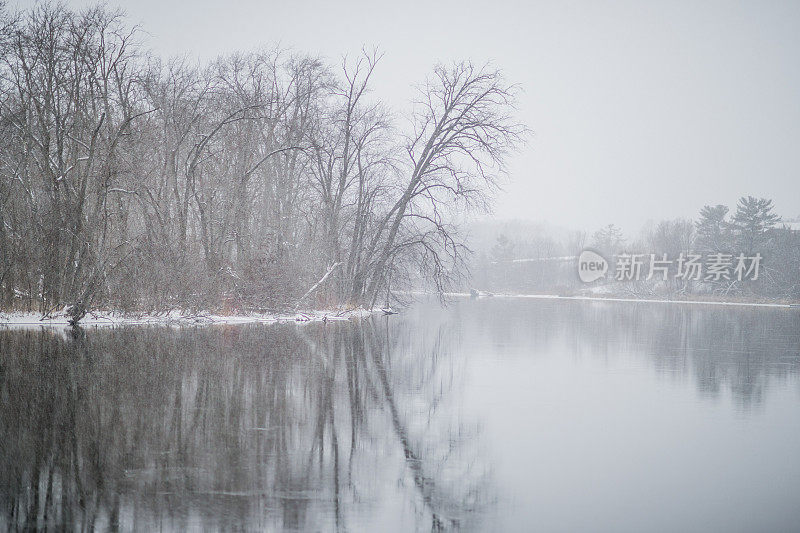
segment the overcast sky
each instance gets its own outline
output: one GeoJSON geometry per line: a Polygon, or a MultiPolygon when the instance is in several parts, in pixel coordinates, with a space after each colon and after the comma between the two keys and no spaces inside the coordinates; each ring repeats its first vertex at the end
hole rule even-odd
{"type": "MultiPolygon", "coordinates": [[[[423,3],[362,1],[276,2],[174,2],[150,0],[111,2],[120,6],[149,33],[148,46],[164,55],[187,54],[203,60],[236,50],[249,50],[274,42],[337,60],[343,53],[355,53],[364,45],[377,46],[386,54],[375,77],[375,92],[400,112],[412,95],[411,84],[422,81],[435,62],[466,58],[478,62],[491,60],[524,89],[519,118],[534,131],[532,139],[511,163],[511,180],[497,201],[494,217],[545,220],[558,225],[591,230],[613,221],[631,233],[649,219],[695,216],[703,204],[734,204],[741,194],[773,198],[779,215],[800,216],[800,2],[675,1],[585,2],[428,1],[423,3]]],[[[80,6],[93,2],[72,0],[69,5],[80,6]]]]}

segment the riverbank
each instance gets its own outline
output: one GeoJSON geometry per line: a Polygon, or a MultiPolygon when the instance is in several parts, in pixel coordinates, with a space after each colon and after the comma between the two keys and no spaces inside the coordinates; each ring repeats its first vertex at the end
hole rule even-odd
{"type": "Polygon", "coordinates": [[[581,295],[567,296],[556,295],[526,294],[517,295],[509,294],[499,294],[493,296],[503,298],[521,298],[575,300],[582,301],[609,302],[646,303],[695,305],[720,306],[738,306],[784,308],[800,308],[800,303],[779,301],[721,300],[700,297],[675,299],[661,298],[643,298],[626,296],[608,295],[585,296],[581,295]]]}
{"type": "MultiPolygon", "coordinates": [[[[493,298],[507,298],[578,301],[602,302],[641,303],[672,304],[722,306],[739,306],[800,309],[800,301],[791,301],[785,300],[775,301],[767,300],[725,299],[716,298],[710,295],[678,298],[650,298],[606,293],[591,295],[522,294],[504,293],[494,293],[483,291],[473,292],[448,292],[443,295],[448,298],[472,298],[476,299],[493,298]]],[[[400,291],[396,293],[411,296],[422,296],[430,294],[422,291],[400,291]]]]}
{"type": "MultiPolygon", "coordinates": [[[[104,311],[90,311],[79,322],[80,327],[120,326],[127,325],[156,325],[199,326],[221,324],[235,324],[295,322],[301,323],[312,322],[344,321],[352,319],[363,318],[384,312],[379,309],[351,308],[353,309],[343,309],[313,310],[292,312],[276,313],[221,314],[209,312],[192,312],[177,310],[153,314],[141,314],[104,311]]],[[[47,316],[38,313],[24,312],[0,312],[0,327],[68,327],[70,318],[65,309],[47,316]]]]}

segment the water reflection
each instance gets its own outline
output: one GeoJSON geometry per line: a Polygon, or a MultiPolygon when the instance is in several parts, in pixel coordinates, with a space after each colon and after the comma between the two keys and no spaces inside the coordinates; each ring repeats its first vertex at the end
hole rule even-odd
{"type": "Polygon", "coordinates": [[[47,331],[1,332],[2,368],[1,378],[3,443],[0,471],[4,524],[12,529],[154,529],[221,528],[321,530],[344,529],[438,529],[476,525],[476,516],[488,498],[485,470],[479,463],[473,444],[477,434],[448,403],[457,367],[449,347],[455,345],[446,326],[427,330],[424,354],[417,337],[404,329],[393,330],[385,318],[360,323],[230,327],[197,329],[131,328],[62,334],[47,331]]]}
{"type": "MultiPolygon", "coordinates": [[[[741,407],[748,408],[761,402],[771,380],[784,381],[786,377],[800,375],[800,312],[789,309],[589,302],[498,299],[456,303],[456,320],[462,322],[466,344],[482,346],[483,354],[515,353],[526,357],[549,353],[567,353],[575,356],[607,359],[632,356],[653,367],[657,373],[680,380],[693,379],[700,393],[713,399],[728,389],[741,407]]],[[[436,310],[429,308],[419,309],[421,323],[435,320],[436,310]]]]}
{"type": "Polygon", "coordinates": [[[553,528],[631,529],[663,511],[663,525],[678,531],[691,524],[764,526],[764,517],[748,507],[755,486],[769,502],[776,528],[800,518],[788,502],[800,487],[800,463],[782,451],[800,440],[800,400],[783,397],[755,434],[728,414],[727,399],[747,418],[768,403],[771,391],[800,383],[800,313],[784,310],[510,300],[457,301],[445,311],[434,305],[420,305],[399,316],[344,323],[193,328],[139,327],[68,332],[57,330],[0,330],[0,526],[9,529],[151,530],[222,529],[271,530],[471,530],[553,528]],[[724,508],[708,494],[719,489],[743,504],[724,508]],[[648,494],[639,480],[662,479],[663,492],[648,494]],[[571,508],[592,505],[595,512],[570,521],[571,508]],[[779,485],[769,476],[773,468],[788,472],[779,485]],[[670,386],[654,392],[653,375],[670,386]],[[701,404],[723,406],[707,416],[701,404]],[[707,449],[718,462],[703,464],[707,449]],[[583,488],[587,476],[595,481],[591,491],[583,488]],[[686,401],[687,387],[698,401],[686,401]],[[583,446],[599,439],[606,445],[583,446]],[[671,478],[682,488],[670,490],[671,478]]]}

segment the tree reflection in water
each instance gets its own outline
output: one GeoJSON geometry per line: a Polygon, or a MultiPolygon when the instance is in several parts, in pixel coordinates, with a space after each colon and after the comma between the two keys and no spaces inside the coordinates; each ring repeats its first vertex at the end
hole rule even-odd
{"type": "Polygon", "coordinates": [[[414,334],[382,318],[355,323],[220,327],[199,329],[129,328],[61,333],[50,331],[0,331],[0,420],[3,436],[0,475],[3,525],[10,529],[155,529],[220,528],[321,530],[342,529],[442,529],[474,526],[490,499],[488,477],[479,457],[477,429],[461,420],[457,407],[460,364],[452,355],[459,345],[451,327],[440,325],[414,334]]]}
{"type": "MultiPolygon", "coordinates": [[[[491,343],[483,348],[485,352],[501,355],[506,351],[527,354],[562,353],[608,359],[631,356],[654,368],[657,373],[679,380],[691,379],[702,395],[713,400],[727,389],[740,408],[744,410],[759,406],[771,380],[782,381],[788,376],[800,375],[800,314],[794,309],[608,302],[556,301],[497,298],[480,302],[480,313],[465,307],[457,311],[465,334],[461,341],[468,346],[491,343]]],[[[425,315],[418,322],[424,323],[431,318],[425,315]]],[[[423,309],[420,313],[425,314],[431,311],[423,309]]]]}
{"type": "MultiPolygon", "coordinates": [[[[122,529],[372,530],[479,529],[503,520],[524,530],[539,509],[534,495],[548,494],[554,479],[526,471],[517,485],[496,457],[497,450],[517,450],[503,460],[513,468],[530,468],[532,431],[554,446],[549,461],[568,461],[569,453],[559,457],[558,412],[545,407],[544,424],[531,430],[534,413],[505,399],[554,404],[592,402],[579,391],[581,363],[610,362],[595,368],[601,384],[621,359],[632,383],[650,383],[654,372],[672,385],[661,392],[664,403],[679,398],[678,416],[694,417],[702,403],[730,404],[746,416],[766,407],[771,392],[794,386],[800,373],[800,316],[796,310],[497,299],[456,301],[446,312],[437,306],[419,305],[399,316],[344,323],[263,325],[177,329],[145,327],[59,333],[53,330],[0,331],[0,526],[9,529],[122,529]],[[555,380],[547,390],[508,391],[508,382],[525,383],[509,372],[540,369],[555,380]],[[488,417],[485,434],[465,413],[488,417]],[[482,389],[475,373],[489,369],[493,373],[482,389]],[[532,514],[508,505],[511,499],[525,500],[532,514]],[[685,401],[685,388],[697,389],[697,403],[685,401]],[[549,363],[541,365],[515,365],[516,358],[549,363]],[[474,406],[487,400],[483,416],[474,406]],[[502,445],[523,438],[520,447],[502,445]]],[[[735,447],[720,442],[721,451],[759,473],[735,447]]],[[[765,444],[792,437],[779,428],[764,429],[765,444]]],[[[620,477],[645,475],[632,464],[620,463],[620,477]]],[[[596,489],[613,498],[618,487],[612,484],[596,489]]],[[[792,404],[783,404],[777,418],[791,416],[792,404]]],[[[573,511],[573,494],[563,500],[565,512],[573,511]]],[[[625,398],[639,399],[640,388],[632,387],[625,398]]],[[[623,420],[630,412],[608,413],[623,420]]]]}

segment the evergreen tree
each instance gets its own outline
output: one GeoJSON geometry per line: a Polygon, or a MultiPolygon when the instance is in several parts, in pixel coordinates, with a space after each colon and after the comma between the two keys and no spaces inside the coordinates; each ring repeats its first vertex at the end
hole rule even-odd
{"type": "Polygon", "coordinates": [[[730,230],[729,225],[725,218],[729,210],[728,206],[722,205],[710,206],[706,205],[701,209],[700,218],[696,223],[697,235],[696,244],[699,250],[711,252],[720,251],[726,251],[730,246],[730,230]]]}
{"type": "Polygon", "coordinates": [[[491,251],[493,257],[495,261],[509,261],[514,259],[515,251],[514,253],[515,243],[508,238],[505,234],[500,234],[497,238],[495,243],[491,251]]]}
{"type": "Polygon", "coordinates": [[[757,198],[748,196],[740,198],[736,212],[732,218],[731,226],[735,235],[737,245],[741,252],[751,253],[762,250],[758,248],[768,245],[771,232],[780,220],[779,216],[773,213],[773,206],[772,201],[765,198],[757,198]]]}
{"type": "Polygon", "coordinates": [[[609,256],[619,252],[625,241],[621,230],[613,224],[609,224],[593,234],[593,244],[600,252],[609,256]]]}

